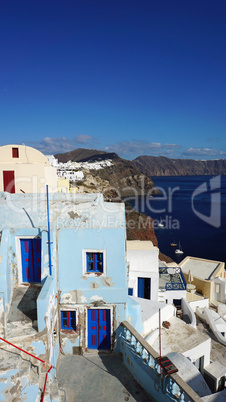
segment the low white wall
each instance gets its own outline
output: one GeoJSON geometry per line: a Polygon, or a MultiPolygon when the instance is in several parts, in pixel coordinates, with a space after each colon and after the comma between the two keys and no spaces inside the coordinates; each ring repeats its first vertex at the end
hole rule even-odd
{"type": "Polygon", "coordinates": [[[200,318],[201,319],[207,323],[217,339],[220,343],[226,346],[226,338],[222,335],[220,331],[218,331],[217,327],[214,321],[214,317],[208,309],[204,308],[205,309],[197,309],[196,313],[200,318]]]}
{"type": "MultiPolygon", "coordinates": [[[[222,333],[226,334],[226,323],[224,324],[220,323],[222,324],[217,324],[216,327],[217,330],[222,333]]],[[[226,341],[226,337],[224,334],[225,339],[226,341]]]]}
{"type": "Polygon", "coordinates": [[[144,339],[151,345],[153,345],[158,337],[159,337],[159,329],[157,329],[155,330],[144,339]]]}
{"type": "Polygon", "coordinates": [[[195,312],[196,312],[197,307],[202,308],[209,308],[209,299],[207,298],[205,299],[189,302],[189,304],[190,306],[194,313],[195,312]]]}
{"type": "Polygon", "coordinates": [[[181,306],[183,311],[183,314],[185,314],[189,317],[190,323],[190,325],[196,328],[196,317],[186,298],[182,298],[181,302],[181,306]]]}
{"type": "Polygon", "coordinates": [[[181,354],[190,359],[193,363],[198,359],[204,356],[204,361],[203,363],[204,367],[205,367],[210,364],[210,360],[211,342],[211,338],[210,338],[205,341],[197,346],[181,354]]]}

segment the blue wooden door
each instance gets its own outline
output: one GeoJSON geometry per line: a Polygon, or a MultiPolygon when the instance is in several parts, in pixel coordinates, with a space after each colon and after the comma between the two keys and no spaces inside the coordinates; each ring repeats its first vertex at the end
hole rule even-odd
{"type": "Polygon", "coordinates": [[[138,297],[144,298],[146,299],[150,299],[151,286],[151,282],[150,278],[146,278],[138,277],[138,297]]]}
{"type": "Polygon", "coordinates": [[[110,314],[110,309],[89,309],[88,312],[88,349],[110,349],[111,345],[111,337],[110,314]]]}
{"type": "Polygon", "coordinates": [[[36,282],[41,282],[41,239],[21,239],[21,248],[22,270],[22,278],[23,282],[27,282],[31,283],[36,282]]]}
{"type": "Polygon", "coordinates": [[[144,298],[145,280],[144,282],[144,280],[145,278],[138,277],[138,297],[144,298]]]}

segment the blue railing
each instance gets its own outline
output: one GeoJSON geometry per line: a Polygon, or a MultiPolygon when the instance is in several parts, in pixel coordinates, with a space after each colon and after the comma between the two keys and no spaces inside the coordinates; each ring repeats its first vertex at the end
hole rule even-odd
{"type": "Polygon", "coordinates": [[[186,288],[183,283],[179,282],[167,282],[165,288],[167,291],[172,290],[186,290],[186,288]]]}
{"type": "Polygon", "coordinates": [[[156,400],[160,402],[171,401],[200,401],[201,399],[185,381],[176,373],[168,374],[161,368],[157,359],[160,356],[126,320],[120,324],[119,331],[119,335],[118,339],[120,351],[123,357],[124,363],[141,386],[156,400]]]}

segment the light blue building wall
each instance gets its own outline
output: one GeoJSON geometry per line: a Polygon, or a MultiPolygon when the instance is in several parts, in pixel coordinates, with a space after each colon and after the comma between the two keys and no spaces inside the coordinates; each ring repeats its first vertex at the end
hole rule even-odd
{"type": "MultiPolygon", "coordinates": [[[[98,314],[102,314],[104,309],[109,316],[109,321],[111,337],[111,348],[115,343],[115,332],[120,322],[126,320],[130,314],[128,305],[128,276],[125,251],[126,229],[124,204],[118,203],[105,203],[101,194],[88,194],[84,195],[70,194],[50,194],[49,201],[51,232],[52,274],[50,279],[47,222],[46,196],[42,194],[12,194],[0,193],[0,200],[1,213],[0,220],[1,243],[0,248],[0,299],[4,293],[5,313],[7,315],[14,288],[22,285],[22,261],[20,245],[20,240],[24,238],[41,238],[41,291],[37,301],[38,328],[40,332],[46,330],[48,335],[50,348],[53,348],[52,336],[53,332],[59,339],[60,347],[67,353],[71,353],[74,347],[87,348],[89,309],[98,310],[98,314]],[[103,272],[87,272],[87,252],[103,253],[103,272]],[[61,311],[66,311],[70,316],[74,310],[76,314],[76,330],[68,331],[61,329],[61,311]]],[[[133,306],[134,322],[139,330],[140,322],[138,309],[133,306]]]]}
{"type": "Polygon", "coordinates": [[[75,231],[69,229],[61,230],[58,235],[58,239],[59,247],[58,251],[59,275],[59,287],[62,295],[76,289],[81,292],[76,298],[76,303],[88,303],[92,302],[91,298],[97,294],[102,297],[105,302],[112,303],[126,303],[127,295],[127,282],[125,264],[125,230],[118,228],[114,229],[108,228],[104,228],[100,230],[96,229],[83,229],[75,231]],[[104,264],[104,274],[86,273],[86,259],[85,254],[86,250],[100,250],[105,253],[104,264]]]}

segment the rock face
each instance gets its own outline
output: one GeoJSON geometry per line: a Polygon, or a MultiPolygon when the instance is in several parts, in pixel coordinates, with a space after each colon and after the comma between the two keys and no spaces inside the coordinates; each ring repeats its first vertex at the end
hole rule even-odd
{"type": "Polygon", "coordinates": [[[66,162],[70,160],[73,162],[83,162],[87,161],[92,162],[111,158],[113,165],[96,171],[92,170],[85,172],[85,181],[81,185],[81,191],[86,192],[90,192],[90,190],[97,191],[102,193],[104,189],[104,194],[110,193],[120,199],[130,196],[133,196],[145,194],[156,194],[160,192],[155,189],[153,181],[139,170],[139,169],[133,162],[120,158],[116,153],[107,153],[103,151],[89,150],[80,148],[65,154],[59,154],[55,155],[59,162],[66,162]]]}
{"type": "MultiPolygon", "coordinates": [[[[127,240],[148,240],[152,241],[153,245],[158,247],[158,241],[154,229],[154,222],[152,218],[142,213],[140,213],[131,208],[128,203],[126,205],[126,214],[127,236],[127,240]]],[[[172,261],[172,259],[160,252],[159,255],[159,259],[163,261],[170,262],[172,261]]]]}
{"type": "Polygon", "coordinates": [[[140,156],[133,161],[133,162],[141,171],[144,174],[148,176],[171,176],[178,175],[182,176],[189,175],[226,175],[226,159],[214,160],[209,160],[205,161],[188,159],[172,159],[161,156],[156,157],[154,156],[140,156]]]}

